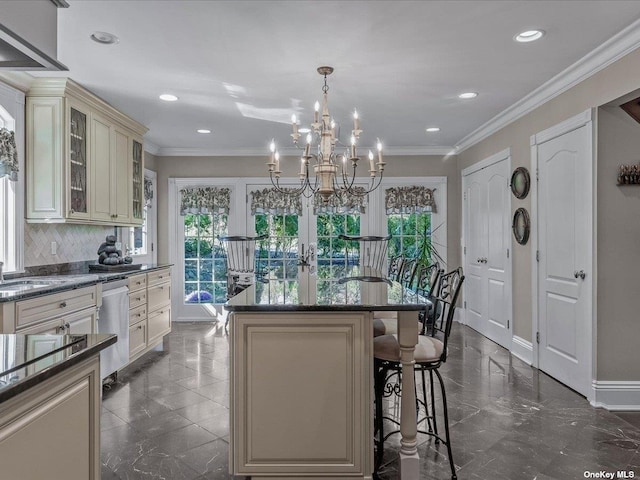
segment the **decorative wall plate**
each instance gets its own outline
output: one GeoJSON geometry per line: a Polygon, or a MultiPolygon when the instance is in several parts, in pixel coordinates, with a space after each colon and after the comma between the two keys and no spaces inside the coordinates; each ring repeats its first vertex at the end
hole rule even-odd
{"type": "Polygon", "coordinates": [[[518,208],[514,214],[512,228],[515,239],[519,244],[524,245],[527,243],[530,233],[530,218],[528,213],[526,209],[522,208],[518,208]]]}
{"type": "Polygon", "coordinates": [[[512,192],[516,198],[520,199],[524,199],[528,194],[530,187],[530,176],[528,170],[524,167],[517,167],[514,171],[511,177],[510,187],[512,192]]]}

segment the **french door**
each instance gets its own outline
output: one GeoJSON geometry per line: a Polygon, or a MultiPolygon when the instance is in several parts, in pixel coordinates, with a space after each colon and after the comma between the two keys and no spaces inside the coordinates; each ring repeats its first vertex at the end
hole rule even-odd
{"type": "MultiPolygon", "coordinates": [[[[263,213],[247,217],[247,231],[251,235],[268,235],[268,239],[258,251],[257,269],[259,274],[269,279],[269,284],[257,285],[257,293],[261,299],[290,304],[303,303],[333,304],[338,303],[352,303],[360,301],[360,288],[358,282],[340,283],[339,279],[348,275],[349,269],[346,242],[338,238],[340,234],[351,235],[360,235],[362,223],[367,223],[363,215],[356,213],[332,213],[314,212],[313,198],[303,200],[302,215],[272,213],[263,213]]],[[[248,185],[247,192],[268,187],[267,185],[248,185]]]]}

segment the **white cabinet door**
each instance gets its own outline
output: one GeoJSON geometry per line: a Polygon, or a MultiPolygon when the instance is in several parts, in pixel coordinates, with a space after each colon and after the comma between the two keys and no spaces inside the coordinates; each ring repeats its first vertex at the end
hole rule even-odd
{"type": "Polygon", "coordinates": [[[94,220],[113,221],[110,199],[111,199],[112,168],[111,161],[112,154],[111,131],[111,123],[103,117],[92,113],[91,118],[91,164],[90,168],[91,174],[91,218],[94,220]]]}
{"type": "Polygon", "coordinates": [[[114,137],[114,147],[113,168],[112,172],[114,181],[112,187],[112,210],[115,222],[132,222],[132,203],[131,196],[132,184],[131,180],[132,174],[132,158],[130,153],[129,140],[129,135],[117,127],[113,129],[114,137]]]}
{"type": "Polygon", "coordinates": [[[97,312],[95,307],[86,309],[69,316],[64,319],[65,333],[70,334],[89,334],[96,333],[96,320],[97,312]]]}

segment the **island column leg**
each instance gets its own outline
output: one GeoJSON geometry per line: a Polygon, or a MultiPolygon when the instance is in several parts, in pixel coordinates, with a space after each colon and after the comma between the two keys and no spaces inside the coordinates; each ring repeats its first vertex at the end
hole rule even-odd
{"type": "Polygon", "coordinates": [[[400,459],[400,480],[419,480],[419,458],[417,450],[417,421],[414,368],[415,362],[414,357],[415,347],[418,342],[418,311],[398,311],[398,337],[402,368],[402,383],[400,425],[401,438],[400,459]]]}

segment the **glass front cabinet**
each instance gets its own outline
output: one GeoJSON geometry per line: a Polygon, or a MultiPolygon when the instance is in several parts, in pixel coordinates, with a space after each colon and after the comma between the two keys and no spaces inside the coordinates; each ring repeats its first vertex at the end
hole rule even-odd
{"type": "Polygon", "coordinates": [[[143,223],[143,136],[147,128],[118,111],[71,80],[64,78],[41,78],[34,81],[26,99],[26,189],[27,203],[26,220],[31,223],[76,223],[127,226],[137,226],[143,223]]]}

